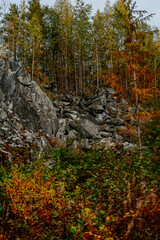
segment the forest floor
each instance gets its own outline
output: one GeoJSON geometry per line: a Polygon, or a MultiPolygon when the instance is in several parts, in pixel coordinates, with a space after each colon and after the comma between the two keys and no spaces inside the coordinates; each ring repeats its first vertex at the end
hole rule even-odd
{"type": "Polygon", "coordinates": [[[0,184],[0,201],[1,199],[0,212],[1,232],[0,239],[11,240],[53,239],[65,240],[74,239],[103,239],[107,240],[118,239],[130,239],[159,240],[160,224],[159,220],[160,212],[159,181],[160,171],[159,159],[160,153],[159,144],[153,146],[147,146],[141,157],[137,151],[126,151],[119,145],[109,149],[98,146],[91,148],[69,148],[62,146],[45,149],[42,155],[35,154],[30,162],[25,160],[19,156],[15,158],[12,162],[5,162],[1,157],[0,184]]]}

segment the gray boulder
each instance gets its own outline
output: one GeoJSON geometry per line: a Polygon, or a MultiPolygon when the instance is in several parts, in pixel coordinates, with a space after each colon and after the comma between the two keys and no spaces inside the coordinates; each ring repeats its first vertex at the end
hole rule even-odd
{"type": "Polygon", "coordinates": [[[104,92],[102,95],[98,97],[93,99],[92,102],[92,104],[97,105],[101,105],[99,106],[105,107],[106,106],[107,98],[106,100],[106,95],[104,92]]]}
{"type": "Polygon", "coordinates": [[[56,136],[58,139],[62,139],[65,134],[66,134],[67,128],[67,121],[64,117],[64,119],[60,119],[59,122],[59,126],[58,130],[56,134],[56,136]]]}
{"type": "Polygon", "coordinates": [[[83,120],[79,121],[79,130],[82,137],[89,138],[100,138],[99,131],[99,127],[92,122],[86,119],[81,119],[83,120]]]}
{"type": "Polygon", "coordinates": [[[99,114],[104,112],[105,110],[102,106],[98,105],[91,105],[89,108],[90,113],[94,116],[96,116],[96,114],[99,114]]]}
{"type": "MultiPolygon", "coordinates": [[[[58,121],[55,110],[52,103],[47,96],[36,83],[37,82],[32,81],[28,73],[17,63],[13,62],[2,60],[0,62],[0,83],[1,101],[2,109],[7,109],[8,113],[13,114],[17,114],[19,118],[21,123],[24,127],[34,131],[42,130],[51,136],[55,136],[58,128],[58,121]]],[[[5,118],[4,111],[0,118],[5,118]]]]}

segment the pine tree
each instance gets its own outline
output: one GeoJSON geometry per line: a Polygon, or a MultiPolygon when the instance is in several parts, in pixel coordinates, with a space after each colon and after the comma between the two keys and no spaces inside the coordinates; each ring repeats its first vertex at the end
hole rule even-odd
{"type": "Polygon", "coordinates": [[[27,48],[29,40],[28,24],[27,13],[27,7],[25,1],[26,0],[24,0],[20,3],[19,10],[20,14],[19,16],[20,20],[19,33],[20,42],[19,44],[18,53],[17,53],[19,61],[25,66],[23,67],[27,67],[28,63],[27,53],[28,55],[27,48]]]}
{"type": "Polygon", "coordinates": [[[43,44],[42,25],[43,21],[41,7],[39,1],[40,0],[31,0],[30,2],[29,0],[28,15],[28,25],[29,35],[30,41],[28,47],[29,49],[31,46],[31,52],[30,50],[29,54],[31,57],[31,63],[32,61],[31,68],[31,78],[34,79],[38,80],[40,74],[40,70],[41,66],[40,65],[43,48],[43,44]]]}
{"type": "Polygon", "coordinates": [[[2,57],[6,56],[7,52],[6,51],[6,45],[7,45],[5,41],[5,34],[6,24],[7,24],[5,20],[4,20],[6,16],[8,8],[8,2],[5,0],[1,0],[0,15],[0,56],[2,57]]]}
{"type": "Polygon", "coordinates": [[[60,46],[59,42],[60,42],[59,23],[59,16],[56,10],[47,6],[43,6],[42,10],[43,20],[43,24],[42,28],[44,45],[43,58],[42,63],[42,68],[44,72],[49,78],[52,82],[54,80],[56,83],[58,88],[59,69],[58,58],[59,50],[60,46]]]}
{"type": "Polygon", "coordinates": [[[55,5],[55,11],[56,11],[59,18],[58,26],[57,26],[59,34],[59,49],[60,53],[59,60],[61,67],[61,71],[63,71],[62,89],[69,91],[68,90],[70,85],[71,88],[71,85],[69,81],[71,80],[69,76],[70,68],[71,68],[69,64],[69,58],[71,50],[71,45],[72,23],[72,17],[73,19],[71,5],[69,1],[67,0],[58,0],[55,5]]]}
{"type": "Polygon", "coordinates": [[[77,0],[76,4],[73,11],[74,13],[73,26],[73,30],[74,50],[74,64],[75,80],[76,92],[80,92],[81,94],[84,90],[85,86],[89,80],[89,73],[88,75],[89,70],[88,67],[90,59],[90,54],[91,34],[91,20],[90,22],[91,14],[91,9],[92,9],[91,5],[87,4],[85,4],[83,0],[77,0]]]}
{"type": "Polygon", "coordinates": [[[112,23],[112,9],[110,5],[109,1],[107,1],[104,11],[102,13],[98,10],[96,14],[93,19],[93,30],[94,32],[93,37],[94,35],[93,51],[95,56],[94,58],[96,61],[96,67],[93,69],[96,69],[96,74],[97,82],[96,84],[98,88],[103,86],[103,75],[106,74],[112,75],[113,71],[113,56],[114,47],[115,43],[114,34],[112,23]]]}
{"type": "Polygon", "coordinates": [[[11,4],[9,10],[9,11],[4,17],[2,22],[4,23],[4,27],[3,29],[4,33],[3,36],[4,40],[3,44],[6,46],[4,50],[9,58],[9,59],[13,59],[15,62],[17,59],[17,46],[19,43],[19,28],[20,24],[19,15],[19,9],[17,5],[15,4],[11,4]]]}
{"type": "MultiPolygon", "coordinates": [[[[145,33],[141,31],[141,24],[146,20],[150,19],[151,15],[145,16],[146,11],[140,11],[136,10],[136,2],[132,3],[132,0],[119,0],[115,5],[115,17],[119,20],[117,25],[118,25],[120,29],[123,29],[123,33],[122,44],[119,52],[119,58],[122,59],[119,63],[121,64],[121,72],[122,74],[125,65],[125,72],[122,76],[121,81],[121,85],[123,89],[125,86],[126,95],[134,99],[135,103],[135,117],[137,121],[137,139],[138,137],[140,156],[142,153],[141,133],[140,122],[141,118],[140,113],[140,109],[141,95],[143,94],[146,84],[146,80],[144,77],[142,80],[142,72],[143,74],[147,71],[150,71],[147,64],[145,59],[149,57],[148,54],[148,49],[144,49],[145,41],[145,33]],[[122,82],[125,75],[125,84],[122,82]],[[129,92],[130,96],[126,93],[129,92]],[[120,56],[123,56],[123,60],[120,56]]],[[[152,78],[148,80],[152,83],[152,78]]],[[[149,85],[147,83],[147,88],[149,85]]]]}

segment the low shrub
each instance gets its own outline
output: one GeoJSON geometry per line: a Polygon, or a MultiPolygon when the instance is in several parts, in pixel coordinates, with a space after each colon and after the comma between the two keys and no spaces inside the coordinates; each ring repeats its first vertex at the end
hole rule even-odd
{"type": "Polygon", "coordinates": [[[143,157],[139,157],[138,153],[124,151],[120,145],[111,149],[106,150],[103,146],[90,149],[80,149],[73,150],[63,147],[58,149],[53,148],[51,152],[44,155],[29,164],[21,165],[13,164],[7,168],[6,164],[1,166],[0,179],[1,197],[1,203],[0,207],[1,215],[1,239],[11,240],[53,239],[66,240],[75,239],[103,239],[107,240],[116,239],[142,239],[144,240],[159,239],[158,233],[160,230],[159,218],[160,210],[160,202],[158,188],[159,172],[153,166],[157,160],[157,156],[155,151],[150,157],[150,150],[146,150],[143,157]],[[48,160],[51,164],[48,167],[48,160]]]}

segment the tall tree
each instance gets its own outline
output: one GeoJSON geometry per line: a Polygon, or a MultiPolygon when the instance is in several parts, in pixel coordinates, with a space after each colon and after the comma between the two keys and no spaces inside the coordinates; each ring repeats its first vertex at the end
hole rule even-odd
{"type": "Polygon", "coordinates": [[[30,55],[32,60],[30,61],[32,62],[31,67],[31,76],[33,80],[34,78],[37,80],[38,80],[40,73],[40,65],[42,52],[43,46],[43,42],[42,27],[43,21],[41,8],[39,0],[31,0],[30,2],[29,0],[28,15],[28,27],[30,39],[31,48],[30,55]]]}
{"type": "MultiPolygon", "coordinates": [[[[129,80],[134,83],[134,87],[137,88],[138,86],[136,68],[136,57],[138,53],[139,55],[141,50],[138,45],[140,35],[139,32],[141,32],[141,25],[145,20],[150,19],[151,15],[144,16],[148,13],[146,11],[142,11],[136,10],[136,2],[133,3],[132,0],[118,0],[114,7],[115,11],[114,14],[117,25],[118,30],[120,29],[123,33],[123,35],[120,40],[119,50],[120,50],[119,54],[123,54],[125,62],[126,67],[130,66],[129,69],[132,69],[133,75],[134,76],[130,78],[129,79],[127,75],[125,76],[125,80],[129,80]]],[[[125,82],[126,93],[128,90],[128,86],[130,82],[125,82]]],[[[136,97],[136,105],[138,102],[138,96],[134,96],[136,97]]],[[[127,73],[125,74],[130,74],[130,70],[125,72],[127,73]]],[[[123,65],[122,61],[121,63],[121,67],[123,65]]]]}
{"type": "Polygon", "coordinates": [[[85,4],[83,0],[77,0],[76,4],[74,8],[73,32],[74,46],[74,62],[75,80],[76,92],[78,91],[82,93],[84,89],[85,85],[87,81],[87,76],[89,61],[91,38],[91,14],[92,6],[88,4],[85,4]]]}
{"type": "Polygon", "coordinates": [[[96,83],[98,89],[100,87],[100,83],[99,79],[101,70],[101,51],[105,50],[104,49],[104,44],[103,44],[105,40],[104,36],[105,34],[104,19],[104,15],[98,10],[95,16],[94,15],[93,23],[94,35],[94,40],[93,49],[95,49],[95,62],[96,68],[95,66],[96,72],[96,83]]]}
{"type": "Polygon", "coordinates": [[[3,34],[4,42],[5,46],[6,44],[7,49],[6,49],[9,59],[13,59],[15,62],[17,59],[17,44],[19,44],[19,28],[20,24],[19,15],[19,9],[17,5],[15,4],[11,4],[8,12],[3,19],[4,24],[5,22],[4,29],[4,36],[3,34]]]}
{"type": "MultiPolygon", "coordinates": [[[[122,82],[121,87],[125,87],[126,93],[128,92],[132,96],[134,96],[135,102],[136,111],[137,127],[137,138],[138,136],[140,154],[142,154],[141,134],[140,123],[140,105],[141,95],[144,85],[141,83],[145,83],[144,79],[142,79],[142,75],[145,71],[149,71],[147,64],[145,64],[145,60],[148,56],[148,52],[144,48],[144,39],[145,33],[141,31],[141,24],[146,20],[150,19],[151,15],[144,16],[148,13],[145,11],[140,11],[136,10],[136,2],[132,2],[132,0],[119,0],[115,5],[115,15],[118,21],[118,25],[123,31],[124,35],[123,40],[123,44],[119,52],[120,56],[125,60],[121,60],[121,65],[124,69],[123,61],[125,61],[125,73],[122,78],[122,81],[125,75],[125,84],[124,86],[122,82]],[[129,83],[128,81],[129,78],[129,83]]],[[[149,80],[152,81],[152,78],[149,80]]]]}
{"type": "Polygon", "coordinates": [[[7,24],[5,20],[4,22],[5,17],[7,13],[8,7],[8,2],[5,0],[1,0],[0,15],[0,54],[1,56],[5,56],[6,54],[6,49],[5,36],[4,38],[5,34],[6,24],[7,24]]]}
{"type": "Polygon", "coordinates": [[[29,40],[28,22],[27,15],[27,7],[25,1],[26,0],[22,0],[21,4],[20,2],[19,11],[20,12],[19,15],[20,22],[19,31],[19,37],[20,39],[18,51],[18,58],[20,62],[25,66],[23,67],[27,67],[28,63],[28,56],[27,58],[28,53],[27,48],[29,40]]]}
{"type": "Polygon", "coordinates": [[[113,27],[112,22],[112,9],[108,0],[107,2],[104,10],[102,13],[98,10],[96,14],[93,19],[93,27],[94,35],[93,33],[94,38],[93,47],[93,52],[95,52],[95,56],[94,58],[96,62],[96,68],[95,66],[96,72],[96,84],[98,88],[103,85],[102,76],[107,73],[112,74],[113,68],[113,52],[115,43],[113,27]]]}
{"type": "Polygon", "coordinates": [[[49,6],[43,6],[42,10],[43,14],[43,28],[42,28],[44,44],[43,61],[43,70],[50,80],[55,81],[58,88],[59,82],[59,75],[60,67],[58,63],[58,56],[60,49],[60,44],[59,21],[59,15],[57,10],[56,12],[56,9],[48,7],[49,6]]]}
{"type": "Polygon", "coordinates": [[[71,46],[72,38],[71,40],[72,28],[72,17],[73,19],[71,5],[69,1],[67,0],[59,0],[56,2],[55,9],[59,17],[59,23],[57,27],[58,27],[59,33],[59,45],[60,55],[61,55],[59,60],[63,71],[64,72],[64,76],[61,76],[65,79],[62,82],[62,88],[68,91],[70,83],[69,82],[70,78],[69,77],[70,68],[71,68],[69,64],[69,58],[71,50],[71,46]]]}

